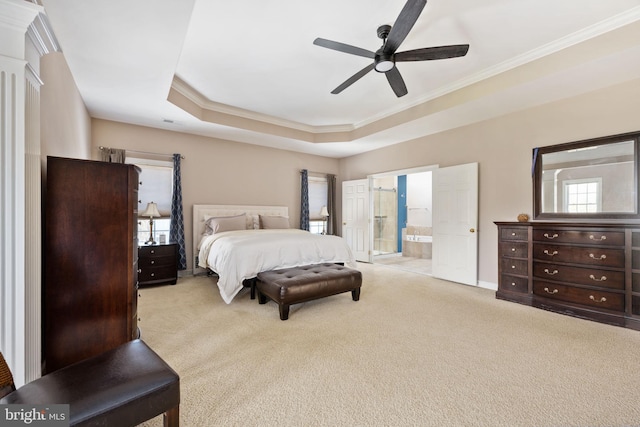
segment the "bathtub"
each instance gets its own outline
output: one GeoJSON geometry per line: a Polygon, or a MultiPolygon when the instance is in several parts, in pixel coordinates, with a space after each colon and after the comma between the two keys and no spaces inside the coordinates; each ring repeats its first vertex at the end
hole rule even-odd
{"type": "Polygon", "coordinates": [[[404,256],[417,258],[430,259],[432,258],[432,236],[428,235],[408,235],[403,239],[402,246],[402,255],[404,256]]]}
{"type": "Polygon", "coordinates": [[[422,242],[427,242],[431,243],[432,241],[432,237],[434,236],[420,235],[409,235],[405,237],[407,241],[422,242]]]}

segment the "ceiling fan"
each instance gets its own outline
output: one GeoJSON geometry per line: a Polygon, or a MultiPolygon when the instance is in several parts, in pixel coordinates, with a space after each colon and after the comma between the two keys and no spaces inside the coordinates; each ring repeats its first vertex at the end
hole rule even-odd
{"type": "Polygon", "coordinates": [[[312,44],[346,53],[373,59],[373,63],[362,69],[333,90],[331,94],[338,94],[372,70],[385,74],[390,85],[397,97],[402,97],[408,93],[404,80],[396,66],[396,62],[434,60],[465,56],[469,48],[469,44],[443,46],[418,49],[400,52],[396,52],[414,25],[426,5],[427,0],[408,0],[399,15],[393,27],[388,25],[382,25],[377,30],[377,34],[383,41],[381,48],[374,52],[350,45],[321,38],[316,38],[312,44]]]}

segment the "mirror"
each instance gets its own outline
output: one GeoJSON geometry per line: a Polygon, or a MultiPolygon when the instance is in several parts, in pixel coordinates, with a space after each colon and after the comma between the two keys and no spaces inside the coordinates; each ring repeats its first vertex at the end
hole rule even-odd
{"type": "Polygon", "coordinates": [[[534,149],[534,219],[582,218],[639,218],[638,209],[638,144],[640,133],[635,133],[563,144],[534,149]]]}

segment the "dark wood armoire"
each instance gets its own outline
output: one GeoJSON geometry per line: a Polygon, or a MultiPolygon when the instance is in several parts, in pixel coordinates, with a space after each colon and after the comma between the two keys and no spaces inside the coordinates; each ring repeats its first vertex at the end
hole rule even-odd
{"type": "Polygon", "coordinates": [[[43,373],[48,373],[107,350],[138,337],[137,314],[137,242],[138,168],[132,165],[53,157],[47,157],[43,254],[45,264],[43,282],[43,373]]]}

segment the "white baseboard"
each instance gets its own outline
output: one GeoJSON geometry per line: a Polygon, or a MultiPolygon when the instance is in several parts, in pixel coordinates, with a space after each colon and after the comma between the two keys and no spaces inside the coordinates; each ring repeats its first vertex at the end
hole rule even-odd
{"type": "Polygon", "coordinates": [[[482,281],[478,281],[478,287],[496,291],[498,290],[498,285],[495,283],[488,282],[482,281]]]}

